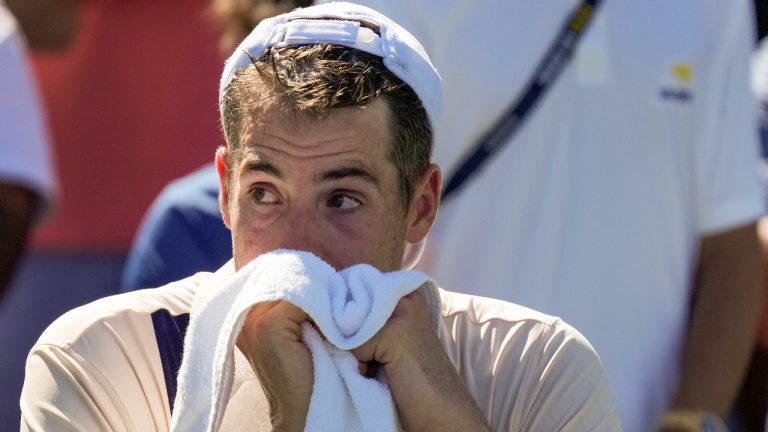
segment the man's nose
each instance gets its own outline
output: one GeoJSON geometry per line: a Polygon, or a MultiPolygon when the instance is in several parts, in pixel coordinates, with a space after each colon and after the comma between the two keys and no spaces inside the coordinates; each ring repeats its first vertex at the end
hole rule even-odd
{"type": "Polygon", "coordinates": [[[323,227],[319,216],[311,209],[304,208],[291,210],[285,219],[281,230],[280,247],[286,249],[290,249],[311,252],[318,256],[322,257],[327,246],[323,236],[323,227]]]}

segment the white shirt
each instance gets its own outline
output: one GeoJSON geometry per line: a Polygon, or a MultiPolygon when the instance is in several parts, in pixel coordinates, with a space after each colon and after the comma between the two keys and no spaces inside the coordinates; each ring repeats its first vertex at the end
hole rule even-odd
{"type": "MultiPolygon", "coordinates": [[[[190,311],[196,294],[225,282],[233,273],[231,262],[213,274],[202,273],[157,289],[142,290],[105,298],[68,312],[52,324],[34,345],[27,360],[24,386],[21,397],[22,431],[80,430],[85,431],[166,431],[171,423],[165,365],[182,359],[173,355],[172,344],[158,344],[153,320],[163,316],[182,316],[190,311]]],[[[494,431],[616,431],[622,429],[600,361],[587,340],[563,321],[514,304],[440,290],[441,314],[438,335],[447,354],[494,431]]],[[[259,430],[259,424],[268,430],[268,407],[258,382],[244,359],[240,355],[235,370],[235,380],[220,430],[259,430]]]]}
{"type": "MultiPolygon", "coordinates": [[[[746,0],[729,1],[727,8],[718,0],[603,1],[570,64],[508,145],[450,201],[443,204],[420,267],[447,289],[508,300],[564,318],[588,337],[603,360],[625,428],[630,432],[650,430],[665,409],[676,386],[681,347],[688,316],[692,270],[699,240],[704,235],[751,222],[764,212],[757,170],[757,144],[749,86],[748,58],[752,49],[751,3],[746,0]]],[[[399,22],[422,42],[445,83],[445,107],[442,125],[436,131],[435,158],[446,180],[468,149],[518,95],[577,2],[573,0],[539,1],[491,0],[357,0],[399,22]]]]}

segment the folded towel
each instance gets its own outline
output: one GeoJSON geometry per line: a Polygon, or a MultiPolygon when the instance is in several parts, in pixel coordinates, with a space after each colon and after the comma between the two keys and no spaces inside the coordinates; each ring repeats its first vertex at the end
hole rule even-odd
{"type": "Polygon", "coordinates": [[[324,337],[308,324],[303,325],[304,341],[312,354],[315,378],[305,431],[349,430],[362,431],[397,431],[396,413],[384,376],[377,379],[364,378],[359,372],[357,360],[347,351],[365,343],[386,323],[400,298],[419,288],[436,326],[439,321],[440,306],[436,286],[422,273],[411,271],[383,273],[368,265],[357,265],[339,272],[317,257],[307,252],[279,250],[260,256],[237,272],[224,286],[213,289],[203,301],[193,305],[179,375],[171,431],[214,431],[220,425],[232,386],[234,365],[233,356],[237,336],[251,307],[263,301],[283,300],[298,306],[308,314],[324,337]]]}

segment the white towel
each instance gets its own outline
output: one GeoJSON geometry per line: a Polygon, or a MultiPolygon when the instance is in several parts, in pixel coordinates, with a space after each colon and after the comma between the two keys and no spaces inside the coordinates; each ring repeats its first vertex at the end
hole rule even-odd
{"type": "Polygon", "coordinates": [[[186,338],[171,429],[177,432],[217,430],[221,422],[233,381],[235,341],[250,308],[260,302],[278,300],[288,301],[304,310],[324,336],[325,340],[308,324],[303,325],[304,340],[312,354],[315,378],[305,431],[349,430],[362,431],[396,431],[398,427],[394,406],[383,376],[376,379],[365,378],[359,373],[357,360],[347,351],[361,345],[372,337],[387,321],[400,298],[419,288],[436,326],[439,321],[440,306],[436,286],[422,273],[411,271],[383,273],[368,265],[357,265],[339,272],[317,257],[307,252],[279,250],[260,256],[237,272],[224,286],[215,288],[203,301],[193,306],[186,338]]]}

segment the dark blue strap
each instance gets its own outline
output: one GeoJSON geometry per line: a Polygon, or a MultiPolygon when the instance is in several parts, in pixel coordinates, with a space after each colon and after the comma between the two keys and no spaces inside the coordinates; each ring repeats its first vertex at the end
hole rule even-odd
{"type": "Polygon", "coordinates": [[[181,363],[183,354],[184,338],[189,321],[189,313],[174,316],[167,310],[161,309],[151,314],[157,344],[161,360],[171,414],[173,411],[173,407],[177,389],[177,376],[181,363]]]}
{"type": "Polygon", "coordinates": [[[764,161],[768,163],[768,100],[764,100],[759,102],[758,107],[758,118],[759,130],[761,146],[761,155],[764,161]]]}
{"type": "Polygon", "coordinates": [[[583,0],[570,15],[555,40],[534,72],[525,89],[509,108],[505,112],[496,124],[483,135],[468,155],[464,157],[458,169],[450,176],[442,193],[443,202],[454,194],[471,176],[478,172],[480,167],[493,155],[507,143],[518,129],[527,115],[556,80],[564,68],[570,60],[580,38],[593,16],[601,0],[583,0]]]}

